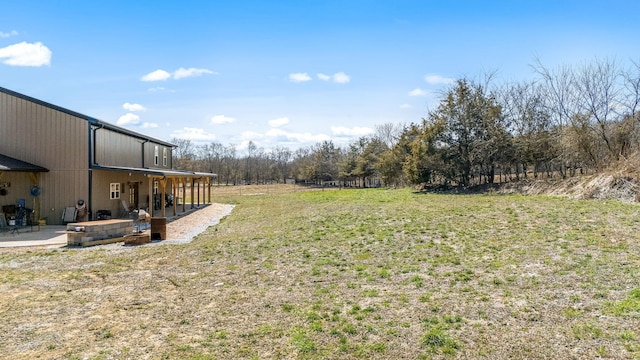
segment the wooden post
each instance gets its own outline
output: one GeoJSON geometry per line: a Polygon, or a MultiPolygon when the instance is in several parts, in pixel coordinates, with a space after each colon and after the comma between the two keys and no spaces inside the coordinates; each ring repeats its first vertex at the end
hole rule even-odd
{"type": "Polygon", "coordinates": [[[172,186],[173,202],[173,216],[176,216],[177,214],[177,203],[176,205],[177,199],[177,195],[176,178],[172,178],[171,181],[172,186]]]}
{"type": "Polygon", "coordinates": [[[149,202],[148,200],[149,213],[152,218],[154,216],[153,201],[153,177],[150,175],[148,175],[149,182],[148,183],[148,194],[149,202]]]}
{"type": "Polygon", "coordinates": [[[183,199],[182,204],[182,211],[183,213],[187,210],[185,210],[186,202],[186,183],[187,179],[186,177],[182,179],[181,178],[182,190],[183,199]]]}
{"type": "Polygon", "coordinates": [[[192,177],[190,180],[191,187],[190,185],[191,202],[191,209],[193,209],[194,205],[194,180],[192,177]]]}
{"type": "Polygon", "coordinates": [[[159,180],[159,181],[161,193],[161,203],[160,201],[161,207],[161,211],[162,217],[166,217],[166,193],[165,188],[166,190],[166,184],[167,180],[165,176],[159,180]]]}
{"type": "Polygon", "coordinates": [[[197,198],[197,203],[198,207],[200,206],[200,202],[201,184],[201,178],[198,178],[197,181],[198,185],[197,198]]]}

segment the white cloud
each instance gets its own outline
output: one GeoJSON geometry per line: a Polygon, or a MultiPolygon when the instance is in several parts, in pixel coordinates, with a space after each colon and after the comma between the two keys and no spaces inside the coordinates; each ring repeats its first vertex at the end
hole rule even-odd
{"type": "Polygon", "coordinates": [[[206,74],[211,74],[216,75],[217,73],[213,71],[208,69],[192,68],[181,68],[171,73],[163,69],[159,69],[145,75],[140,80],[150,82],[155,81],[164,81],[172,78],[176,80],[184,78],[193,77],[197,77],[206,74]]]}
{"type": "Polygon", "coordinates": [[[257,143],[274,144],[279,144],[288,143],[294,145],[309,144],[313,144],[318,142],[327,141],[331,139],[330,137],[324,134],[314,134],[306,132],[304,133],[289,132],[278,128],[273,128],[264,133],[265,134],[252,131],[246,131],[241,134],[241,143],[240,148],[245,148],[249,141],[253,141],[257,143]]]}
{"type": "Polygon", "coordinates": [[[268,121],[268,124],[272,127],[279,127],[287,124],[290,122],[289,118],[285,117],[280,118],[274,119],[268,121]]]}
{"type": "Polygon", "coordinates": [[[445,84],[453,84],[455,81],[455,79],[441,76],[439,75],[431,74],[433,75],[426,75],[424,79],[428,83],[434,85],[445,84]]]}
{"type": "Polygon", "coordinates": [[[370,134],[374,132],[374,130],[370,128],[366,127],[360,127],[356,126],[351,128],[340,126],[331,126],[331,130],[335,136],[362,136],[370,134]]]}
{"type": "Polygon", "coordinates": [[[140,104],[134,103],[125,102],[122,106],[124,109],[130,112],[135,112],[146,111],[146,108],[140,104]]]}
{"type": "Polygon", "coordinates": [[[178,79],[190,77],[195,77],[200,76],[206,74],[211,74],[216,75],[217,73],[213,71],[206,69],[190,68],[186,69],[184,68],[180,68],[173,73],[173,78],[177,80],[178,79]]]}
{"type": "Polygon", "coordinates": [[[408,93],[409,96],[427,96],[428,94],[426,91],[419,88],[416,88],[408,93]]]}
{"type": "Polygon", "coordinates": [[[400,107],[402,109],[408,109],[413,107],[409,104],[405,103],[406,104],[401,104],[400,107]]]}
{"type": "Polygon", "coordinates": [[[241,138],[244,140],[255,140],[264,138],[266,136],[263,134],[252,131],[245,131],[241,133],[241,138]]]}
{"type": "Polygon", "coordinates": [[[317,75],[318,79],[325,81],[333,81],[333,82],[342,84],[350,82],[350,76],[343,72],[339,72],[332,75],[330,75],[319,73],[317,75]]]}
{"type": "Polygon", "coordinates": [[[175,91],[176,90],[168,89],[167,88],[160,86],[156,86],[158,87],[153,87],[148,89],[149,92],[159,92],[170,93],[174,93],[175,91]]]}
{"type": "Polygon", "coordinates": [[[219,124],[232,123],[236,121],[236,119],[232,117],[228,117],[224,115],[216,115],[211,118],[211,123],[215,124],[219,124]]]}
{"type": "Polygon", "coordinates": [[[145,122],[140,126],[144,129],[154,128],[158,128],[160,126],[156,123],[153,123],[145,122]]]}
{"type": "Polygon", "coordinates": [[[208,133],[203,129],[197,128],[184,127],[183,129],[173,131],[171,135],[172,138],[176,138],[188,140],[191,140],[195,142],[206,142],[215,140],[216,136],[214,135],[216,134],[208,133]]]}
{"type": "Polygon", "coordinates": [[[140,124],[140,118],[138,115],[131,113],[127,113],[119,118],[116,123],[116,124],[121,126],[132,125],[136,126],[140,124]]]}
{"type": "Polygon", "coordinates": [[[8,65],[17,66],[30,66],[37,67],[50,64],[52,54],[51,50],[40,42],[34,43],[21,42],[21,43],[11,45],[0,49],[0,59],[5,59],[3,62],[8,65]]]}
{"type": "Polygon", "coordinates": [[[158,81],[163,81],[169,79],[171,76],[171,74],[165,70],[159,69],[145,75],[141,78],[141,81],[149,82],[158,81]]]}
{"type": "Polygon", "coordinates": [[[303,133],[288,132],[281,129],[270,129],[263,135],[267,138],[273,139],[278,142],[289,142],[308,143],[312,143],[330,140],[329,136],[322,134],[312,134],[307,132],[303,133]]]}
{"type": "Polygon", "coordinates": [[[0,31],[0,38],[7,38],[9,37],[18,35],[18,32],[15,30],[10,31],[12,32],[5,33],[0,31]]]}
{"type": "Polygon", "coordinates": [[[332,78],[334,82],[342,84],[350,82],[350,76],[346,74],[343,72],[338,72],[333,75],[332,78]]]}
{"type": "Polygon", "coordinates": [[[293,73],[289,74],[289,80],[292,82],[304,82],[312,80],[312,78],[306,73],[293,73]]]}

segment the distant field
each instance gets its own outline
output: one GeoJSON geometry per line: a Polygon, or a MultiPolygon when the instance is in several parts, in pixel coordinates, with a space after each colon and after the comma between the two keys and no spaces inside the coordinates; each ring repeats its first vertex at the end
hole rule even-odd
{"type": "MultiPolygon", "coordinates": [[[[211,185],[211,196],[215,198],[221,197],[236,196],[267,195],[271,195],[298,192],[323,190],[322,188],[314,185],[284,184],[274,184],[270,185],[211,185]]],[[[184,194],[181,189],[178,194],[178,197],[187,203],[191,203],[191,195],[188,187],[184,194]]],[[[204,199],[208,197],[207,191],[204,187],[200,187],[200,197],[202,203],[204,199]]],[[[194,194],[194,203],[197,203],[197,194],[194,194]]]]}
{"type": "Polygon", "coordinates": [[[616,202],[580,201],[538,196],[456,195],[415,194],[409,190],[248,191],[241,193],[214,192],[214,201],[236,204],[233,214],[186,245],[108,249],[70,250],[16,249],[0,253],[0,354],[7,358],[116,359],[261,359],[284,358],[315,359],[640,359],[640,206],[616,202]]]}

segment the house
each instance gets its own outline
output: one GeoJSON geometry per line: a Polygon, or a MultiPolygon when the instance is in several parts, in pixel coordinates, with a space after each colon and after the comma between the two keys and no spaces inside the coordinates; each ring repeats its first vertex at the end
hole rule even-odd
{"type": "Polygon", "coordinates": [[[211,201],[211,183],[216,174],[172,170],[172,153],[176,145],[136,132],[0,87],[0,206],[10,209],[14,206],[28,208],[35,220],[46,219],[46,224],[62,224],[65,208],[75,207],[81,199],[94,219],[98,213],[105,216],[122,217],[130,209],[144,208],[155,217],[179,214],[199,205],[211,201]]]}

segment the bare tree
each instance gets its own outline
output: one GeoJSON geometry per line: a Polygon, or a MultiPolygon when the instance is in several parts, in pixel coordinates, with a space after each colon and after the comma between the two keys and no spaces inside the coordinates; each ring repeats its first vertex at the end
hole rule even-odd
{"type": "Polygon", "coordinates": [[[620,73],[617,63],[613,60],[598,60],[583,65],[577,74],[575,84],[579,113],[588,116],[590,120],[587,122],[587,126],[593,131],[604,144],[608,152],[608,157],[613,160],[617,160],[619,152],[610,138],[611,134],[610,129],[612,118],[616,116],[616,108],[619,104],[619,96],[621,92],[618,86],[618,77],[620,73]]]}
{"type": "MultiPolygon", "coordinates": [[[[550,116],[545,106],[545,100],[541,85],[534,82],[522,82],[524,83],[506,84],[499,93],[499,100],[504,116],[509,119],[508,123],[508,130],[514,137],[513,142],[514,148],[513,169],[517,180],[522,172],[526,179],[530,164],[533,165],[533,174],[536,178],[539,172],[544,171],[551,175],[551,163],[557,156],[556,144],[550,116]]],[[[511,174],[511,169],[507,169],[506,173],[511,174]]]]}
{"type": "MultiPolygon", "coordinates": [[[[623,106],[627,108],[626,115],[635,118],[639,110],[640,104],[640,61],[632,61],[633,67],[635,68],[622,71],[621,74],[624,80],[624,91],[623,100],[624,98],[623,106]]],[[[638,118],[639,122],[640,118],[638,118]]]]}
{"type": "Polygon", "coordinates": [[[286,177],[290,176],[289,171],[293,154],[291,150],[285,147],[277,146],[271,151],[271,155],[273,163],[274,173],[274,179],[282,180],[283,183],[286,182],[286,177]]]}
{"type": "Polygon", "coordinates": [[[556,130],[558,148],[562,149],[555,169],[565,178],[567,168],[566,157],[571,154],[566,154],[567,145],[565,142],[569,139],[563,135],[567,133],[566,128],[572,125],[572,121],[577,111],[577,101],[574,89],[575,83],[575,77],[572,68],[567,65],[564,65],[554,70],[550,70],[543,65],[538,58],[532,68],[541,78],[542,90],[546,100],[545,107],[549,115],[556,130]]]}
{"type": "Polygon", "coordinates": [[[405,125],[400,123],[383,123],[385,124],[376,125],[374,137],[380,140],[386,145],[388,149],[391,149],[396,142],[397,142],[405,128],[405,125]]]}
{"type": "Polygon", "coordinates": [[[229,184],[237,185],[239,180],[240,168],[240,160],[237,155],[236,144],[230,144],[224,148],[223,163],[223,172],[225,180],[226,185],[231,185],[229,184]]]}
{"type": "Polygon", "coordinates": [[[576,112],[576,100],[574,90],[574,75],[572,69],[567,65],[561,66],[555,70],[551,70],[543,66],[539,59],[536,59],[536,63],[531,66],[536,73],[541,76],[542,90],[547,100],[546,106],[552,116],[555,125],[559,127],[563,127],[571,124],[571,118],[576,112]]]}
{"type": "Polygon", "coordinates": [[[185,170],[191,167],[192,163],[195,158],[196,151],[195,146],[191,141],[187,139],[182,139],[174,138],[170,141],[177,146],[172,152],[173,168],[181,170],[185,170]]]}

